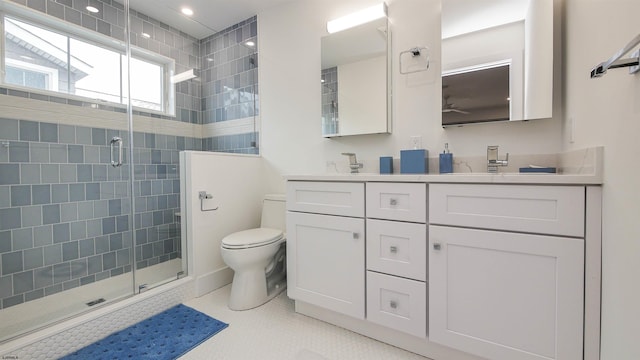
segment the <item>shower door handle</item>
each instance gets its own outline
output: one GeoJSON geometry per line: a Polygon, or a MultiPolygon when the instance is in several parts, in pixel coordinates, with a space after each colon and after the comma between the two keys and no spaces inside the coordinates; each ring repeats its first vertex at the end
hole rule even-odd
{"type": "Polygon", "coordinates": [[[123,157],[123,149],[122,147],[123,143],[122,138],[116,136],[111,139],[110,144],[110,155],[111,165],[114,167],[119,167],[122,165],[123,157]],[[115,159],[114,161],[114,147],[117,146],[117,152],[118,152],[116,161],[115,159]]]}

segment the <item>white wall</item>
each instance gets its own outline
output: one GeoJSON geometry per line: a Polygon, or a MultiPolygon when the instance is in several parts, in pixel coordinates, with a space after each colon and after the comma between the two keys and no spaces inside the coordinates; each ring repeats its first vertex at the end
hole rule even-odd
{"type": "Polygon", "coordinates": [[[636,0],[566,0],[566,44],[565,81],[566,97],[564,137],[564,148],[572,149],[604,144],[603,236],[602,360],[640,359],[640,268],[640,170],[637,164],[640,157],[640,75],[629,75],[626,69],[611,69],[602,79],[589,79],[589,71],[597,64],[606,60],[625,45],[640,32],[638,17],[640,13],[640,2],[636,0]]]}
{"type": "Polygon", "coordinates": [[[196,279],[196,296],[201,296],[215,289],[231,282],[233,271],[227,267],[221,256],[220,245],[223,237],[234,232],[259,226],[261,213],[262,199],[265,193],[265,183],[261,181],[263,172],[262,159],[255,156],[191,151],[181,152],[181,170],[188,176],[181,176],[186,195],[182,207],[183,228],[188,232],[186,236],[189,255],[189,274],[196,279]],[[205,209],[219,207],[216,211],[201,212],[198,191],[205,191],[213,196],[204,202],[205,209]]]}
{"type": "Polygon", "coordinates": [[[469,126],[444,130],[440,123],[441,106],[440,91],[440,0],[389,0],[389,18],[391,22],[394,93],[392,135],[370,135],[325,139],[321,137],[320,88],[317,83],[320,71],[320,37],[326,34],[325,25],[327,21],[374,4],[378,0],[305,0],[279,6],[258,14],[262,135],[261,151],[272,171],[271,179],[273,187],[283,189],[282,173],[324,173],[329,167],[326,162],[335,162],[341,172],[348,172],[347,159],[340,153],[354,151],[364,163],[364,172],[378,172],[379,156],[399,156],[399,150],[411,148],[410,136],[419,135],[423,137],[422,145],[434,156],[444,148],[447,141],[454,156],[484,156],[487,145],[500,145],[500,151],[514,154],[555,153],[561,149],[561,122],[549,120],[469,126]],[[431,66],[430,71],[408,75],[399,75],[397,58],[399,53],[415,46],[428,46],[431,50],[431,66]]]}
{"type": "Polygon", "coordinates": [[[553,73],[553,40],[554,36],[553,17],[548,15],[553,13],[553,1],[530,1],[525,20],[525,60],[524,81],[525,87],[524,118],[537,118],[549,116],[552,111],[552,104],[546,101],[547,97],[553,90],[553,81],[552,77],[544,75],[553,73]]]}

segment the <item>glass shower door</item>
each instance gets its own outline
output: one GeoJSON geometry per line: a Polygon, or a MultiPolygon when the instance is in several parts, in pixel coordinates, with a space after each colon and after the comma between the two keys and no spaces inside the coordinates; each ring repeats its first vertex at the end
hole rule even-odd
{"type": "Polygon", "coordinates": [[[124,106],[118,106],[121,96],[120,67],[123,45],[96,31],[92,32],[74,22],[74,18],[62,19],[55,16],[61,9],[70,13],[85,10],[57,3],[45,9],[31,9],[3,0],[0,4],[2,38],[1,47],[3,74],[0,78],[0,263],[0,342],[75,314],[82,313],[133,294],[133,227],[129,145],[129,122],[124,106]]]}

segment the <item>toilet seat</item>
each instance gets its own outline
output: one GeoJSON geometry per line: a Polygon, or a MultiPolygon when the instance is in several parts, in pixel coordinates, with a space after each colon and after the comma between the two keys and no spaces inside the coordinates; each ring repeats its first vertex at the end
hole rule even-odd
{"type": "Polygon", "coordinates": [[[253,248],[268,245],[279,241],[283,239],[283,233],[281,230],[269,228],[256,228],[254,229],[246,230],[234,233],[227,236],[222,240],[222,247],[229,249],[240,249],[253,248]]]}

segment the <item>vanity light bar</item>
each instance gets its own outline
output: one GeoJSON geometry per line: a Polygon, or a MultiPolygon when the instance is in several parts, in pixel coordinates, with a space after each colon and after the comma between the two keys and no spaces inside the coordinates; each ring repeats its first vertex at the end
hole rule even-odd
{"type": "Polygon", "coordinates": [[[384,2],[379,4],[359,11],[327,22],[327,30],[330,34],[350,28],[375,20],[386,17],[387,15],[387,6],[384,2]]]}

